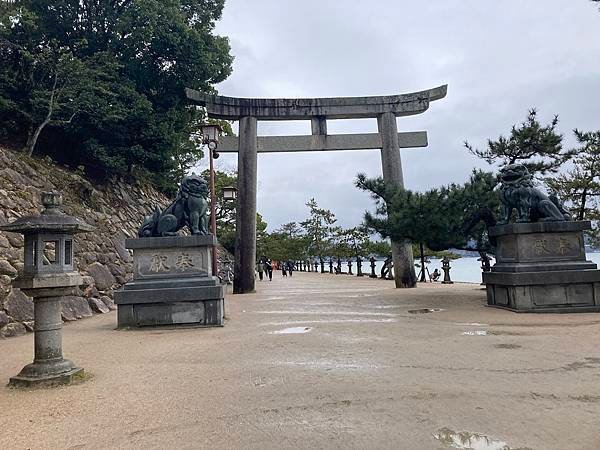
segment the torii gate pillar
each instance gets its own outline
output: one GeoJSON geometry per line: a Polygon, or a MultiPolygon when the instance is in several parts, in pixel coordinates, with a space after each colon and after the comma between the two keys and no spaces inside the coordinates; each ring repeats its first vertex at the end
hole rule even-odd
{"type": "Polygon", "coordinates": [[[236,225],[234,280],[233,292],[237,294],[255,291],[256,239],[257,186],[257,117],[246,116],[239,119],[239,139],[237,189],[236,225]]]}
{"type": "MultiPolygon", "coordinates": [[[[404,187],[404,184],[400,151],[396,118],[395,114],[387,112],[378,116],[378,129],[382,140],[381,156],[384,181],[404,187]]],[[[416,286],[416,277],[414,267],[414,261],[412,247],[409,242],[391,242],[396,287],[412,287],[416,286]]]]}

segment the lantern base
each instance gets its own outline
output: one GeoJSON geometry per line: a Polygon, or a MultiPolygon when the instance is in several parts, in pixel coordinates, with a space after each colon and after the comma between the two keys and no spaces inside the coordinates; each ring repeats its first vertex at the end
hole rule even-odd
{"type": "Polygon", "coordinates": [[[16,376],[11,378],[7,387],[16,388],[41,388],[73,384],[74,382],[81,381],[84,377],[84,369],[76,367],[70,360],[63,360],[51,363],[41,363],[35,362],[24,367],[21,372],[16,376]]]}

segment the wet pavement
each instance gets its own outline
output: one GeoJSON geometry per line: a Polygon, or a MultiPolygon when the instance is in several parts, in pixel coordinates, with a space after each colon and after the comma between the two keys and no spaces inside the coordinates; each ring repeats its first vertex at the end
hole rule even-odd
{"type": "MultiPolygon", "coordinates": [[[[91,373],[84,384],[41,391],[17,391],[0,387],[1,448],[245,448],[536,449],[600,449],[600,350],[597,344],[600,325],[600,314],[536,315],[518,314],[485,307],[485,292],[476,284],[426,284],[410,290],[394,290],[392,282],[340,275],[297,273],[290,277],[257,283],[257,294],[228,296],[225,328],[114,330],[117,316],[113,313],[65,325],[64,353],[91,373]]],[[[32,335],[0,341],[0,383],[4,384],[32,357],[32,335]]]]}

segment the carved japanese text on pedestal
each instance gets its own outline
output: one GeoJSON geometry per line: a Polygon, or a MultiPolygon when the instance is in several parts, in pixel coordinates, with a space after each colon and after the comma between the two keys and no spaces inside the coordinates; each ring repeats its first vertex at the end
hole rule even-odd
{"type": "Polygon", "coordinates": [[[135,278],[161,277],[181,274],[193,276],[207,276],[210,270],[210,264],[208,251],[193,249],[162,249],[156,250],[141,250],[136,253],[134,262],[135,268],[135,278]]]}

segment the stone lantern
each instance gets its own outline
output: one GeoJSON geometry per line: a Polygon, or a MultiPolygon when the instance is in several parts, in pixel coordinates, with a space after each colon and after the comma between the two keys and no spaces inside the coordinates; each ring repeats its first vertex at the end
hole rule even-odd
{"type": "Polygon", "coordinates": [[[444,256],[444,257],[441,262],[442,262],[442,269],[444,273],[444,280],[443,278],[442,284],[453,284],[453,281],[451,280],[450,273],[451,268],[450,265],[450,259],[446,256],[444,256]]]}
{"type": "Polygon", "coordinates": [[[374,256],[371,256],[369,260],[370,261],[371,273],[369,276],[371,278],[377,278],[376,271],[375,273],[376,265],[376,260],[374,256]]]}
{"type": "Polygon", "coordinates": [[[43,192],[41,199],[44,209],[40,215],[22,217],[12,223],[0,226],[0,230],[24,234],[24,271],[12,284],[34,299],[34,361],[23,368],[18,375],[10,379],[9,386],[20,387],[31,387],[41,385],[70,384],[75,378],[83,376],[83,369],[62,357],[62,336],[61,297],[75,294],[77,289],[82,283],[82,278],[76,270],[74,258],[74,233],[93,231],[91,226],[63,213],[59,209],[63,199],[60,194],[53,192],[43,192]]]}

